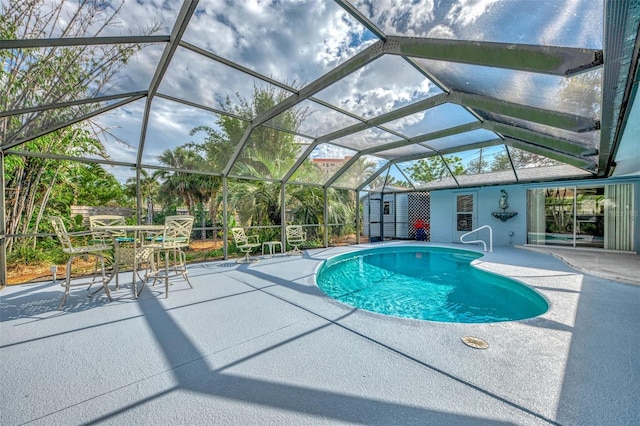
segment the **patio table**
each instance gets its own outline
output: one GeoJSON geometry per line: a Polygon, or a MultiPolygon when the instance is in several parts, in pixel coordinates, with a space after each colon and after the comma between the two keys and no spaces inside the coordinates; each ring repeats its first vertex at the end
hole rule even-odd
{"type": "Polygon", "coordinates": [[[146,237],[140,236],[144,233],[156,236],[163,233],[164,229],[164,225],[143,225],[128,225],[98,226],[99,229],[109,232],[120,233],[124,232],[132,236],[132,241],[119,241],[116,237],[114,240],[114,247],[115,257],[113,273],[108,282],[115,276],[117,284],[119,270],[120,266],[128,263],[132,263],[132,277],[134,298],[137,298],[144,288],[145,280],[139,276],[138,266],[151,255],[151,249],[145,248],[143,242],[146,237]],[[137,289],[137,277],[141,279],[142,285],[139,291],[137,289]]]}
{"type": "Polygon", "coordinates": [[[280,247],[280,251],[281,255],[283,253],[282,244],[280,241],[268,241],[262,243],[262,256],[265,257],[265,248],[268,248],[269,256],[269,257],[273,257],[277,252],[276,251],[276,247],[278,246],[280,247]]]}

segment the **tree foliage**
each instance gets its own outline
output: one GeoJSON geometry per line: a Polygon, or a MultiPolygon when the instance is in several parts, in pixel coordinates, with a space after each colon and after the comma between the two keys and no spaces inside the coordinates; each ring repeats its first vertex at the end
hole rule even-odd
{"type": "Polygon", "coordinates": [[[495,156],[490,166],[490,171],[497,171],[509,169],[511,168],[510,162],[512,162],[516,170],[518,169],[530,167],[541,167],[557,165],[559,162],[550,158],[523,150],[511,148],[508,152],[506,150],[495,156]]]}
{"type": "MultiPolygon", "coordinates": [[[[253,128],[247,139],[243,139],[251,119],[269,110],[291,94],[287,91],[255,86],[250,99],[244,99],[237,95],[239,101],[234,104],[228,97],[220,107],[225,113],[216,115],[215,123],[195,127],[190,134],[204,133],[204,139],[201,143],[190,142],[163,153],[158,159],[165,166],[187,170],[200,170],[204,172],[222,173],[234,160],[229,175],[247,179],[229,179],[228,203],[231,214],[241,226],[280,226],[282,219],[281,180],[294,164],[300,152],[300,146],[295,133],[306,116],[306,109],[294,107],[280,114],[264,125],[253,128]],[[243,149],[236,152],[241,143],[245,143],[243,149]],[[237,152],[237,159],[232,157],[237,152]]],[[[174,171],[161,171],[156,174],[161,182],[161,194],[179,196],[190,210],[196,206],[208,203],[209,216],[212,221],[220,216],[222,181],[220,176],[207,174],[195,175],[174,171]]],[[[324,222],[323,189],[289,184],[284,203],[294,223],[319,224],[324,222]]],[[[353,197],[347,193],[329,200],[329,219],[341,222],[353,218],[353,197]]],[[[296,173],[296,179],[306,182],[318,182],[323,179],[320,170],[309,161],[305,161],[296,173]]],[[[353,165],[347,178],[362,179],[373,171],[374,164],[361,160],[353,165]]],[[[309,236],[313,237],[318,229],[314,229],[309,236]]]]}
{"type": "Polygon", "coordinates": [[[150,173],[144,169],[140,169],[140,178],[136,177],[132,177],[128,178],[125,184],[125,192],[131,199],[136,200],[138,187],[140,191],[141,199],[146,205],[147,224],[153,223],[153,217],[154,205],[158,198],[160,185],[155,175],[150,173]]]}
{"type": "Polygon", "coordinates": [[[393,188],[411,188],[411,185],[407,181],[403,180],[399,180],[390,174],[386,172],[374,179],[370,186],[375,189],[385,190],[393,188]]]}
{"type": "MultiPolygon", "coordinates": [[[[8,234],[18,234],[37,233],[41,222],[48,214],[58,214],[69,215],[71,204],[101,204],[122,201],[125,195],[117,181],[100,166],[93,164],[85,164],[74,161],[25,156],[8,156],[5,162],[6,204],[6,225],[8,234]]],[[[101,144],[86,131],[62,129],[29,142],[25,144],[25,149],[49,154],[68,155],[70,149],[89,155],[99,155],[101,144]]],[[[13,239],[9,238],[7,248],[10,253],[13,247],[13,239]]]]}
{"type": "Polygon", "coordinates": [[[459,175],[464,174],[465,170],[461,158],[456,156],[446,157],[434,156],[418,160],[406,169],[407,172],[414,182],[422,183],[426,183],[453,175],[459,175]]]}
{"type": "Polygon", "coordinates": [[[474,158],[467,162],[465,169],[465,174],[479,174],[488,172],[492,167],[492,161],[487,154],[483,155],[483,148],[478,149],[478,157],[474,158]]]}
{"type": "MultiPolygon", "coordinates": [[[[82,157],[95,156],[109,158],[95,131],[101,130],[99,124],[86,121],[86,127],[65,124],[99,107],[95,104],[54,107],[63,102],[91,98],[103,92],[121,68],[141,45],[106,45],[52,46],[40,48],[0,49],[0,110],[17,113],[0,118],[0,140],[4,148],[19,146],[21,150],[54,155],[82,157]],[[53,106],[47,109],[32,107],[53,106]]],[[[124,196],[115,181],[100,167],[74,162],[29,156],[8,155],[5,161],[5,174],[7,193],[6,223],[8,234],[37,233],[42,219],[48,214],[68,214],[70,203],[89,203],[120,199],[124,196]]],[[[69,4],[62,1],[31,0],[2,2],[0,17],[0,38],[5,39],[37,39],[53,37],[85,37],[98,36],[113,23],[122,5],[107,9],[102,2],[85,1],[69,4]]],[[[11,252],[14,240],[8,237],[7,248],[11,252]]]]}
{"type": "MultiPolygon", "coordinates": [[[[51,46],[40,48],[8,49],[0,50],[3,65],[0,69],[0,110],[9,111],[95,97],[106,90],[119,70],[141,46],[137,44],[89,45],[74,46],[51,46]]],[[[62,1],[31,0],[3,2],[0,17],[0,32],[3,39],[36,39],[52,37],[87,37],[100,36],[106,28],[113,24],[122,4],[113,8],[105,8],[103,2],[85,1],[74,3],[72,12],[67,16],[69,5],[62,1]]],[[[97,108],[95,104],[86,104],[45,110],[34,110],[8,118],[0,119],[0,137],[5,145],[16,143],[41,131],[63,123],[97,108]]],[[[156,28],[150,28],[147,32],[154,32],[156,28]]]]}
{"type": "Polygon", "coordinates": [[[357,187],[372,175],[380,167],[373,161],[365,157],[360,157],[337,179],[336,184],[349,187],[357,187]]]}

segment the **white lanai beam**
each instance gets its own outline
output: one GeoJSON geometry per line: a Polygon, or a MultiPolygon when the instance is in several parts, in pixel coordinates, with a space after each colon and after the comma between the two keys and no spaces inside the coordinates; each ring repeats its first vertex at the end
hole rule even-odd
{"type": "Polygon", "coordinates": [[[430,59],[484,66],[563,76],[570,76],[603,65],[602,50],[576,48],[476,41],[389,36],[386,41],[385,53],[416,58],[430,59]]]}
{"type": "Polygon", "coordinates": [[[142,155],[144,148],[151,104],[164,75],[184,33],[191,17],[195,11],[198,0],[193,0],[184,2],[177,18],[168,43],[165,48],[149,87],[141,128],[139,147],[136,164],[138,169],[142,161],[142,155]]]}
{"type": "Polygon", "coordinates": [[[0,111],[0,118],[2,117],[18,115],[44,111],[53,109],[70,107],[75,106],[94,103],[98,103],[118,99],[133,97],[139,98],[146,95],[147,91],[139,91],[137,92],[132,92],[117,94],[118,95],[101,96],[93,98],[83,99],[63,102],[20,109],[9,111],[0,111]]]}
{"type": "Polygon", "coordinates": [[[597,154],[597,149],[588,147],[574,142],[546,135],[536,132],[507,124],[490,121],[486,121],[482,124],[484,128],[514,139],[525,141],[537,145],[578,157],[585,157],[597,154]]]}
{"type": "Polygon", "coordinates": [[[135,101],[144,97],[144,94],[140,94],[94,111],[88,114],[83,115],[48,128],[30,136],[1,146],[5,150],[9,149],[45,135],[68,126],[88,119],[114,109],[135,101]]]}
{"type": "Polygon", "coordinates": [[[579,157],[552,149],[548,147],[537,145],[524,141],[507,137],[505,137],[504,144],[515,148],[552,159],[593,173],[594,169],[596,168],[596,164],[592,161],[588,159],[579,157]]]}
{"type": "Polygon", "coordinates": [[[600,136],[598,175],[607,177],[613,172],[614,155],[622,135],[623,125],[627,111],[632,107],[629,103],[632,95],[637,89],[636,71],[640,61],[640,4],[636,1],[606,0],[604,6],[604,45],[606,53],[602,87],[602,128],[600,136]],[[631,50],[633,55],[627,55],[631,50]]]}
{"type": "Polygon", "coordinates": [[[0,50],[5,49],[15,49],[38,48],[89,45],[97,45],[134,44],[139,44],[160,43],[169,41],[169,35],[150,35],[148,36],[120,36],[98,37],[73,37],[57,38],[35,39],[5,40],[0,40],[0,50]]]}
{"type": "Polygon", "coordinates": [[[453,91],[449,95],[447,101],[480,111],[484,111],[502,115],[575,132],[583,132],[596,130],[600,128],[600,122],[596,119],[560,112],[547,110],[526,105],[501,100],[489,97],[461,92],[453,91]]]}
{"type": "Polygon", "coordinates": [[[140,183],[140,172],[150,112],[151,104],[166,71],[171,61],[190,20],[197,6],[198,0],[192,0],[190,1],[184,1],[173,28],[169,41],[166,45],[149,87],[142,120],[140,135],[138,152],[136,162],[136,193],[137,204],[136,214],[138,223],[140,223],[142,205],[140,183]]]}

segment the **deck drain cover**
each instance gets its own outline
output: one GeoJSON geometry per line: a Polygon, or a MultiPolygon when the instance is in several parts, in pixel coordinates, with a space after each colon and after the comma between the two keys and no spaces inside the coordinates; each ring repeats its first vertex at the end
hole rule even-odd
{"type": "Polygon", "coordinates": [[[486,341],[480,338],[471,336],[464,336],[463,338],[462,336],[462,341],[467,345],[473,348],[480,349],[486,349],[490,346],[489,345],[486,341]]]}

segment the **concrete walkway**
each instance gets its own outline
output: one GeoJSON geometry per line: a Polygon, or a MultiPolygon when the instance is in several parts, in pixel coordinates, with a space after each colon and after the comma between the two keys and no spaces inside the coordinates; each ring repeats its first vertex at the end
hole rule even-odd
{"type": "Polygon", "coordinates": [[[537,246],[525,246],[526,249],[549,254],[554,256],[562,260],[571,267],[579,271],[599,277],[621,282],[640,285],[640,255],[633,253],[623,253],[605,250],[587,249],[572,249],[552,247],[547,246],[543,247],[537,246]]]}
{"type": "Polygon", "coordinates": [[[551,308],[543,315],[528,320],[487,324],[441,323],[388,317],[351,308],[325,296],[315,284],[314,273],[325,258],[375,245],[306,250],[304,256],[277,256],[251,264],[237,264],[231,261],[191,265],[188,271],[195,289],[177,280],[167,300],[162,286],[146,288],[139,299],[133,299],[128,285],[115,292],[111,303],[102,294],[90,299],[82,288],[73,289],[63,312],[55,310],[63,291],[59,285],[41,283],[10,287],[0,292],[0,420],[1,425],[75,425],[79,424],[142,425],[356,425],[462,425],[466,424],[569,425],[640,425],[640,357],[640,288],[573,270],[554,256],[517,248],[498,249],[473,262],[479,268],[507,275],[532,287],[547,299],[551,308]],[[477,336],[491,344],[485,351],[463,345],[462,336],[477,336]]]}

